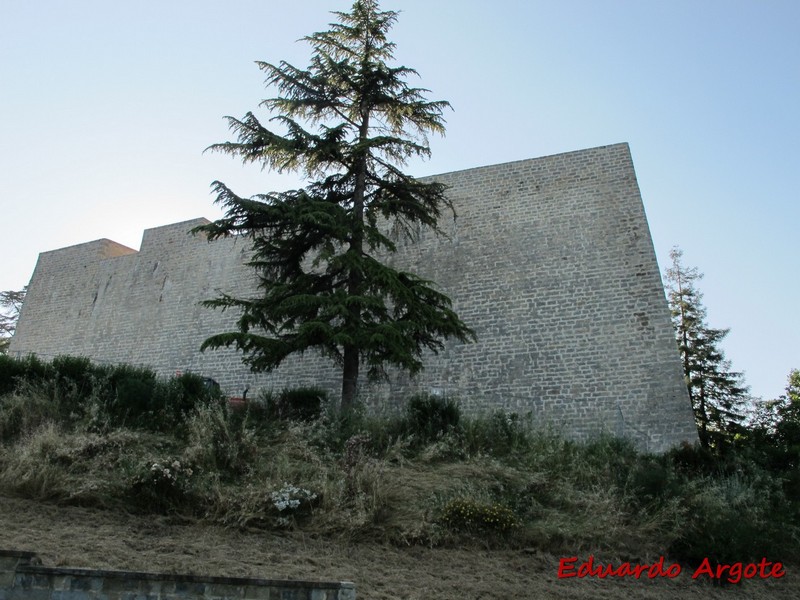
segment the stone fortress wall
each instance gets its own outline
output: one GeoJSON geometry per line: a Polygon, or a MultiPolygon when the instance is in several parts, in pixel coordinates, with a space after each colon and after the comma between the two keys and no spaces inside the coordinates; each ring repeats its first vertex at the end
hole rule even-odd
{"type": "MultiPolygon", "coordinates": [[[[457,396],[467,411],[500,408],[528,413],[580,440],[604,432],[633,438],[641,448],[656,452],[697,437],[658,267],[627,143],[438,175],[431,178],[446,183],[458,217],[447,216],[443,225],[447,238],[423,231],[415,242],[401,242],[390,262],[435,281],[453,300],[455,311],[475,330],[479,340],[473,344],[450,343],[442,354],[427,357],[425,371],[412,380],[402,373],[392,373],[388,382],[362,385],[360,394],[372,406],[394,406],[418,390],[457,396]]],[[[215,378],[229,395],[240,395],[244,387],[278,390],[286,386],[321,385],[338,394],[341,385],[338,369],[312,352],[292,357],[273,373],[251,374],[233,350],[197,351],[205,337],[232,328],[237,315],[206,309],[198,303],[224,292],[234,295],[254,294],[254,275],[246,265],[249,245],[240,237],[210,242],[187,232],[204,218],[145,230],[139,252],[106,239],[41,253],[10,349],[14,353],[49,357],[61,354],[83,355],[99,360],[150,365],[164,375],[187,370],[215,378]]]]}

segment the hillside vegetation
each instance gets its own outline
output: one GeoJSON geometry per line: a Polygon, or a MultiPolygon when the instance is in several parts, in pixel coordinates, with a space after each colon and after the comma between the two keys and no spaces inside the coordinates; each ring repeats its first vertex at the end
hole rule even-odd
{"type": "MultiPolygon", "coordinates": [[[[403,414],[376,418],[357,410],[338,414],[318,390],[296,390],[261,398],[241,410],[232,410],[218,393],[193,374],[166,381],[141,368],[96,366],[84,359],[62,357],[49,363],[0,357],[0,492],[9,502],[43,502],[69,510],[113,511],[117,514],[226,531],[344,544],[421,552],[473,552],[475,556],[511,553],[517,556],[603,556],[607,562],[648,563],[662,556],[693,569],[706,557],[715,562],[799,561],[800,506],[792,466],[779,469],[751,443],[721,458],[689,445],[661,455],[640,454],[625,440],[604,437],[582,445],[540,428],[527,416],[498,412],[465,418],[455,401],[423,396],[412,399],[403,414]]],[[[16,541],[12,531],[5,531],[0,542],[16,541]]],[[[17,510],[30,510],[30,504],[17,504],[17,510]]]]}

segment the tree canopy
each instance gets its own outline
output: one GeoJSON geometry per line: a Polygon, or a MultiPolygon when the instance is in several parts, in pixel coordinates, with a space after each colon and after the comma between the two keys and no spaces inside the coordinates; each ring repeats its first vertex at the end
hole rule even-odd
{"type": "Polygon", "coordinates": [[[702,293],[696,288],[696,282],[703,277],[697,269],[684,266],[682,262],[682,251],[674,247],[670,254],[673,263],[666,271],[667,294],[687,387],[695,415],[701,443],[704,447],[720,450],[735,434],[743,417],[741,410],[748,391],[743,381],[742,373],[732,371],[730,362],[726,359],[720,344],[729,333],[729,329],[713,329],[706,324],[706,310],[702,302],[702,293]]]}
{"type": "Polygon", "coordinates": [[[423,368],[422,355],[425,350],[440,351],[448,337],[467,343],[475,333],[453,312],[450,299],[428,280],[387,266],[384,258],[395,251],[398,236],[414,237],[420,226],[439,232],[440,217],[452,207],[440,183],[419,181],[400,170],[411,156],[429,157],[428,134],[444,134],[445,101],[427,101],[426,89],[409,86],[408,79],[418,74],[411,68],[391,65],[395,45],[386,38],[398,13],[380,10],[375,0],[356,0],[350,12],[337,12],[329,29],[303,38],[313,49],[309,66],[303,69],[287,63],[256,63],[266,75],[266,84],[279,93],[259,104],[270,112],[269,128],[251,111],[242,118],[226,117],[236,140],[214,145],[210,148],[279,172],[298,172],[309,182],[303,188],[242,198],[220,181],[212,183],[218,201],[227,210],[223,219],[199,228],[212,239],[232,235],[247,235],[254,249],[250,264],[258,276],[260,295],[246,299],[225,295],[207,302],[207,306],[241,311],[236,331],[220,333],[204,341],[203,349],[232,345],[243,352],[245,361],[254,371],[274,370],[288,355],[313,348],[342,366],[342,406],[351,406],[356,394],[360,364],[365,364],[370,378],[382,377],[388,364],[416,374],[423,368]]]}
{"type": "Polygon", "coordinates": [[[751,437],[761,450],[766,450],[773,467],[781,468],[792,472],[796,490],[800,492],[800,436],[800,370],[794,368],[789,375],[784,394],[778,398],[761,404],[757,413],[756,425],[753,429],[751,437]]]}
{"type": "Polygon", "coordinates": [[[10,343],[10,339],[14,334],[19,315],[27,290],[27,286],[18,291],[11,290],[0,292],[0,353],[6,353],[10,343]]]}

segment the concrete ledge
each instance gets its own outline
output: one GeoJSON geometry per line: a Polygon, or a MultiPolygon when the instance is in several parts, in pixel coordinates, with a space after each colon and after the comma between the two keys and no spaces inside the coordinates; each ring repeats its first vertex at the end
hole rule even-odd
{"type": "Polygon", "coordinates": [[[350,582],[331,582],[212,576],[78,568],[51,567],[41,566],[35,553],[15,550],[0,550],[0,600],[170,600],[202,597],[213,600],[233,599],[272,600],[355,600],[355,585],[350,582]]]}

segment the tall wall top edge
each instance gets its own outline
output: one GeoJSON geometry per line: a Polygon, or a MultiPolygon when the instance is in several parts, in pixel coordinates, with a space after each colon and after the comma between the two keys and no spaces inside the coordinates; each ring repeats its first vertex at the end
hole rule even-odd
{"type": "Polygon", "coordinates": [[[137,250],[106,238],[100,238],[100,239],[41,252],[41,256],[45,257],[49,255],[67,253],[82,253],[93,254],[100,258],[107,258],[139,253],[137,250]]]}
{"type": "Polygon", "coordinates": [[[99,239],[41,252],[40,256],[45,257],[62,254],[84,254],[90,257],[101,259],[137,254],[144,250],[156,240],[161,241],[162,239],[182,235],[189,237],[189,231],[195,227],[212,222],[203,217],[196,218],[145,229],[143,233],[142,240],[139,251],[107,238],[99,239]]]}
{"type": "MultiPolygon", "coordinates": [[[[139,251],[105,238],[42,252],[41,256],[56,254],[80,252],[90,254],[97,258],[110,258],[143,252],[163,242],[183,236],[189,237],[189,231],[195,227],[212,222],[203,216],[195,218],[145,229],[139,251]]],[[[478,173],[504,167],[523,166],[527,164],[543,163],[550,160],[578,158],[597,153],[620,151],[630,158],[630,150],[627,142],[619,143],[531,158],[470,168],[425,176],[421,179],[434,180],[440,177],[450,177],[470,173],[478,173]]]]}
{"type": "Polygon", "coordinates": [[[440,177],[447,177],[487,170],[492,170],[503,167],[523,166],[527,164],[541,163],[553,160],[576,158],[601,152],[623,151],[629,158],[631,156],[629,144],[625,142],[618,143],[571,151],[536,157],[486,165],[453,171],[422,176],[418,179],[434,180],[440,177]]]}

